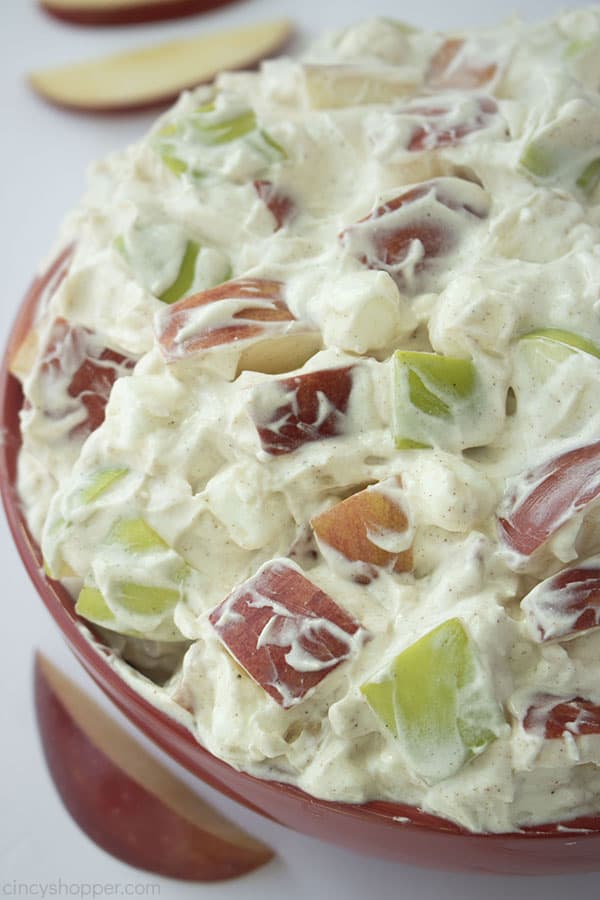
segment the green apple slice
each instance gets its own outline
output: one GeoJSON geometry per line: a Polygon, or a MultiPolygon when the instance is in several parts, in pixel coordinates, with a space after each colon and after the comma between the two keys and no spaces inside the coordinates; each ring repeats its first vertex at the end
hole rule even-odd
{"type": "Polygon", "coordinates": [[[555,373],[559,365],[578,351],[600,359],[600,347],[581,335],[561,329],[543,328],[526,333],[519,338],[515,362],[515,378],[513,386],[518,395],[524,391],[537,390],[555,373]]]}
{"type": "Polygon", "coordinates": [[[162,293],[159,299],[166,304],[172,304],[189,293],[194,282],[197,261],[200,250],[200,245],[193,241],[188,241],[184,253],[178,274],[176,279],[167,290],[162,293]]]}
{"type": "Polygon", "coordinates": [[[94,623],[110,628],[115,625],[116,619],[114,614],[107,604],[101,592],[96,588],[89,586],[84,586],[80,592],[75,607],[76,612],[85,619],[94,623]]]}
{"type": "Polygon", "coordinates": [[[138,553],[155,549],[168,549],[168,545],[155,530],[151,528],[143,518],[119,519],[111,529],[108,540],[120,543],[131,553],[138,553]]]}
{"type": "Polygon", "coordinates": [[[397,351],[394,355],[394,411],[393,427],[396,446],[400,449],[412,449],[432,446],[438,444],[445,446],[444,434],[448,434],[448,424],[460,425],[460,421],[473,405],[478,386],[475,366],[471,360],[455,358],[419,351],[397,351]]]}
{"type": "Polygon", "coordinates": [[[600,158],[598,158],[589,163],[577,180],[576,184],[587,196],[591,196],[594,192],[596,188],[600,183],[600,158]]]}
{"type": "Polygon", "coordinates": [[[434,783],[455,774],[473,757],[482,753],[487,747],[506,727],[502,710],[494,694],[490,678],[479,658],[475,645],[458,617],[443,623],[411,645],[397,656],[389,668],[375,680],[362,685],[361,690],[372,709],[402,746],[408,765],[425,782],[434,783]]]}
{"type": "Polygon", "coordinates": [[[126,475],[129,470],[123,467],[111,467],[102,470],[94,474],[88,484],[81,492],[81,499],[84,504],[89,504],[96,500],[103,494],[113,485],[126,475]]]}

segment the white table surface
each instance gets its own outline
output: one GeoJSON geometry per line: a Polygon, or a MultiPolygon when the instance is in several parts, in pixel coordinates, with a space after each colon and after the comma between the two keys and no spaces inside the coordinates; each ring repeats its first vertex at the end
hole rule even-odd
{"type": "MultiPolygon", "coordinates": [[[[169,898],[206,897],[210,900],[323,898],[334,895],[342,900],[395,897],[411,900],[471,900],[505,898],[597,900],[600,893],[600,875],[524,878],[443,873],[369,859],[288,831],[246,810],[189,777],[195,789],[241,825],[276,848],[277,860],[248,877],[217,884],[194,885],[167,880],[131,868],[98,849],[74,824],[62,806],[47,773],[34,723],[31,673],[34,648],[39,647],[83,684],[98,701],[107,702],[74,661],[30,584],[13,547],[4,518],[0,516],[1,640],[0,690],[3,694],[0,721],[0,897],[85,896],[148,896],[169,898]]],[[[1,0],[0,13],[0,267],[1,274],[0,339],[3,344],[17,306],[40,259],[48,251],[61,218],[83,191],[86,166],[91,160],[138,138],[152,122],[152,114],[97,117],[66,113],[42,104],[28,89],[23,75],[30,69],[81,58],[179,34],[286,15],[297,21],[303,39],[324,27],[333,27],[379,13],[405,18],[418,25],[439,28],[493,23],[514,12],[533,20],[578,3],[551,0],[519,0],[513,9],[495,0],[422,0],[414,5],[391,0],[241,0],[217,12],[171,23],[110,29],[74,28],[46,18],[32,0],[1,0]]]]}

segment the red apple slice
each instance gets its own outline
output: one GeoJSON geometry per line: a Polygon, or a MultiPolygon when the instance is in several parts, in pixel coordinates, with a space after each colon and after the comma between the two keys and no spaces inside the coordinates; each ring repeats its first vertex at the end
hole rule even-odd
{"type": "Polygon", "coordinates": [[[600,557],[594,557],[580,563],[575,567],[563,570],[537,585],[521,602],[521,607],[537,641],[563,640],[576,636],[582,632],[600,626],[600,557]]]}
{"type": "Polygon", "coordinates": [[[429,151],[449,146],[454,146],[462,142],[467,136],[490,127],[496,118],[498,111],[497,103],[492,97],[482,96],[474,101],[475,109],[471,117],[457,121],[455,105],[449,102],[444,106],[416,106],[407,108],[406,113],[412,116],[419,115],[425,119],[424,123],[416,127],[412,133],[407,149],[411,152],[429,151]]]}
{"type": "Polygon", "coordinates": [[[579,511],[583,509],[600,496],[600,441],[566,452],[522,474],[506,495],[500,509],[498,518],[501,538],[510,548],[525,556],[529,556],[579,511]]]}
{"type": "Polygon", "coordinates": [[[253,389],[249,410],[258,432],[263,449],[271,455],[282,455],[292,452],[305,443],[334,437],[343,434],[346,429],[346,413],[353,382],[353,366],[347,366],[310,372],[284,379],[278,379],[258,385],[253,389]]]}
{"type": "Polygon", "coordinates": [[[18,327],[11,336],[8,352],[9,370],[14,376],[22,380],[28,375],[32,368],[38,351],[39,334],[33,322],[42,318],[52,297],[68,273],[74,251],[74,244],[67,245],[45,272],[37,278],[31,288],[29,296],[31,300],[28,305],[27,314],[19,320],[18,327]]]}
{"type": "Polygon", "coordinates": [[[204,34],[80,63],[32,72],[29,76],[29,81],[34,90],[46,100],[59,106],[91,112],[127,111],[165,104],[173,100],[185,89],[211,81],[220,70],[248,68],[280,50],[292,35],[292,24],[287,20],[282,19],[242,27],[225,32],[204,34]]]}
{"type": "Polygon", "coordinates": [[[268,862],[273,856],[272,851],[223,818],[153,757],[85,694],[38,652],[34,672],[37,723],[48,768],[65,807],[85,833],[104,850],[130,865],[172,878],[199,881],[215,881],[241,876],[268,862]]]}
{"type": "Polygon", "coordinates": [[[445,41],[431,59],[426,77],[426,83],[430,88],[439,89],[475,89],[487,84],[495,77],[498,67],[496,62],[483,61],[464,39],[453,38],[445,41]]]}
{"type": "Polygon", "coordinates": [[[233,0],[40,0],[41,8],[54,17],[73,24],[81,25],[100,26],[134,24],[183,17],[207,11],[225,4],[233,0]]]}
{"type": "MultiPolygon", "coordinates": [[[[409,524],[407,514],[393,492],[399,487],[395,479],[385,482],[371,486],[345,499],[312,519],[311,525],[319,541],[336,550],[348,561],[366,563],[368,567],[390,568],[397,572],[411,571],[412,566],[412,551],[408,549],[400,552],[390,551],[384,547],[390,536],[406,532],[409,524]]],[[[369,571],[355,575],[355,580],[371,580],[369,571]]]]}
{"type": "Polygon", "coordinates": [[[540,695],[528,709],[523,722],[523,727],[528,731],[540,733],[547,739],[560,739],[567,733],[574,737],[587,734],[600,734],[600,706],[580,697],[566,699],[548,695],[540,695]]]}
{"type": "Polygon", "coordinates": [[[134,360],[104,346],[103,341],[91,330],[73,325],[63,319],[55,319],[40,360],[38,369],[31,386],[33,393],[37,394],[35,406],[41,414],[55,420],[68,418],[73,420],[70,435],[83,439],[104,421],[105,408],[113,385],[117,378],[128,373],[135,364],[134,360]]]}
{"type": "Polygon", "coordinates": [[[285,302],[285,289],[282,282],[251,278],[245,278],[226,282],[218,286],[184,298],[161,311],[157,318],[156,333],[163,354],[169,363],[192,356],[237,348],[241,351],[238,368],[277,373],[290,370],[302,365],[320,346],[320,335],[310,324],[297,321],[285,302]]]}
{"type": "Polygon", "coordinates": [[[236,660],[259,685],[285,709],[298,703],[335,668],[352,655],[369,635],[360,624],[313,583],[306,578],[299,569],[287,559],[270,561],[253,577],[236,588],[210,615],[210,621],[223,643],[236,660]]]}
{"type": "Polygon", "coordinates": [[[341,233],[339,238],[349,251],[357,256],[362,263],[370,268],[390,270],[397,276],[402,276],[395,269],[407,261],[411,253],[418,249],[413,266],[416,272],[422,270],[429,260],[446,255],[456,247],[466,227],[488,214],[488,200],[484,192],[476,185],[457,178],[440,178],[418,185],[377,207],[367,216],[341,233]]]}
{"type": "Polygon", "coordinates": [[[270,181],[266,180],[254,180],[254,187],[260,199],[262,199],[272,214],[276,224],[275,232],[290,222],[296,212],[296,208],[293,200],[287,195],[278,191],[270,181]]]}

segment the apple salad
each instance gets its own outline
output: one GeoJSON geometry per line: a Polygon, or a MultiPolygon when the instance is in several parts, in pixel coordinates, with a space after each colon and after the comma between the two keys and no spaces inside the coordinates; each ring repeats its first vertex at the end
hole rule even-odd
{"type": "Polygon", "coordinates": [[[244,772],[296,785],[316,797],[356,804],[375,799],[411,804],[477,831],[500,832],[600,811],[600,7],[590,7],[535,26],[515,21],[493,29],[445,34],[421,31],[392,20],[372,20],[320,39],[304,57],[269,60],[255,73],[223,73],[213,85],[185,93],[140,143],[94,166],[85,200],[63,226],[29,333],[11,362],[25,389],[18,485],[29,528],[42,547],[47,575],[67,586],[82,624],[112,648],[111,664],[150,701],[187,725],[208,750],[244,772]]]}

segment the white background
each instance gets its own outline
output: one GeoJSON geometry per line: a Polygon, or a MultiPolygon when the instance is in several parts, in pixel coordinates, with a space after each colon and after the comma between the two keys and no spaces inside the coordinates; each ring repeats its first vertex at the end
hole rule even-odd
{"type": "MultiPolygon", "coordinates": [[[[71,656],[30,585],[11,542],[4,519],[0,515],[1,643],[0,687],[0,896],[42,896],[43,888],[62,892],[60,896],[77,896],[78,884],[85,883],[101,897],[100,884],[118,885],[120,893],[149,883],[160,884],[162,898],[206,897],[210,900],[326,898],[333,895],[341,900],[396,897],[406,900],[471,900],[505,898],[597,900],[600,894],[600,875],[525,878],[441,873],[364,858],[285,830],[234,804],[189,777],[199,792],[278,852],[276,861],[245,878],[213,885],[190,885],[162,879],[135,870],[106,855],[83,835],[65,812],[46,773],[33,718],[31,673],[34,648],[39,647],[84,684],[94,697],[105,702],[71,656]]],[[[63,112],[43,104],[26,88],[26,71],[180,34],[286,15],[297,21],[301,42],[322,28],[341,25],[381,12],[435,28],[491,24],[515,11],[532,20],[577,4],[552,0],[520,0],[520,6],[506,7],[497,0],[422,0],[411,4],[390,0],[240,0],[219,12],[171,23],[111,29],[75,28],[48,19],[35,7],[34,0],[0,0],[0,339],[3,344],[13,316],[41,257],[48,252],[62,215],[79,200],[88,162],[141,136],[154,118],[149,114],[96,117],[63,112]]]]}

